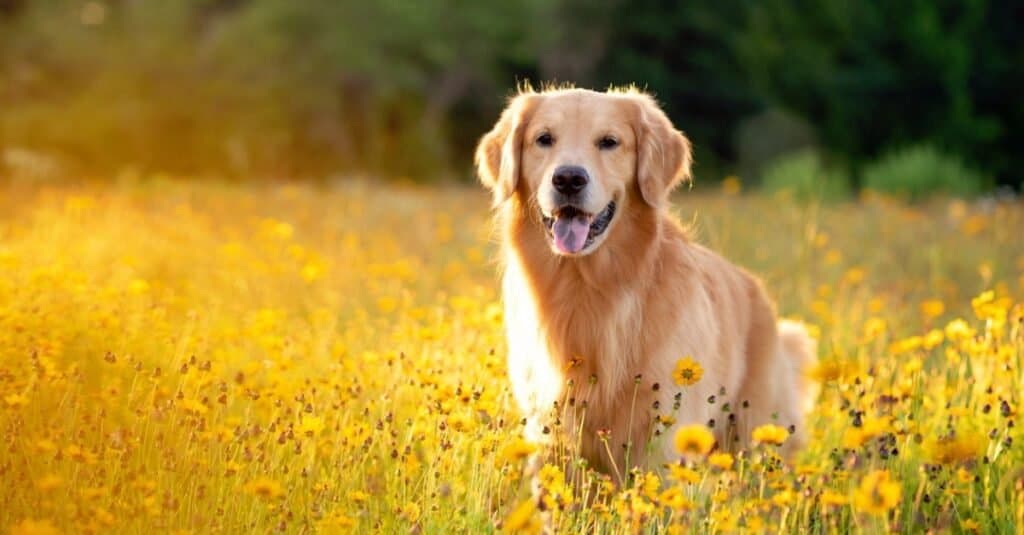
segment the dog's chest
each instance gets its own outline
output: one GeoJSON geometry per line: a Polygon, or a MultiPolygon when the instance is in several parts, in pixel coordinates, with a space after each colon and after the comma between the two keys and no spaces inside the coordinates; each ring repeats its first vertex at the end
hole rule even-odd
{"type": "Polygon", "coordinates": [[[627,297],[612,300],[588,298],[568,292],[540,297],[515,268],[506,271],[504,283],[505,319],[509,350],[509,369],[516,395],[524,409],[540,411],[553,407],[555,402],[565,397],[570,380],[579,394],[581,384],[595,385],[584,394],[593,403],[599,403],[605,398],[613,397],[625,379],[633,377],[629,370],[638,368],[639,357],[644,351],[642,318],[638,300],[627,297]]]}

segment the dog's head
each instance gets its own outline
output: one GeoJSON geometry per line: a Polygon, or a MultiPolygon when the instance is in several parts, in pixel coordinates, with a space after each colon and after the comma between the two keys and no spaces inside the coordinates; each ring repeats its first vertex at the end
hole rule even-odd
{"type": "Polygon", "coordinates": [[[500,204],[517,195],[525,209],[536,211],[538,222],[547,233],[552,251],[558,255],[581,256],[593,253],[613,232],[622,214],[641,203],[657,211],[663,207],[672,188],[690,176],[691,155],[689,140],[676,129],[651,96],[633,90],[602,93],[579,89],[560,89],[541,92],[525,91],[513,98],[493,129],[482,138],[476,151],[476,163],[480,180],[493,191],[495,203],[500,204]]]}

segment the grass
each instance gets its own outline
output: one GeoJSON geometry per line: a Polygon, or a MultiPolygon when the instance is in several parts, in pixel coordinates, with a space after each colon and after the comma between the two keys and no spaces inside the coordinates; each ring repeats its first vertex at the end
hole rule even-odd
{"type": "Polygon", "coordinates": [[[1024,205],[945,201],[909,206],[878,198],[820,208],[762,196],[688,192],[677,195],[677,210],[703,241],[763,276],[784,315],[808,321],[821,340],[820,395],[810,420],[812,444],[791,463],[779,463],[766,430],[766,443],[742,455],[704,457],[698,429],[687,430],[697,452],[661,474],[636,474],[625,488],[558,463],[544,467],[538,504],[521,472],[533,446],[518,439],[521,427],[504,373],[502,321],[484,191],[455,188],[425,189],[350,183],[330,187],[248,186],[154,181],[146,184],[38,186],[13,183],[0,187],[0,470],[0,532],[383,532],[442,533],[537,530],[543,513],[558,531],[801,532],[1012,532],[1024,523],[1024,457],[1020,422],[1024,344],[1017,299],[1024,293],[1024,205]],[[599,495],[583,501],[583,479],[598,483],[599,495]]]}

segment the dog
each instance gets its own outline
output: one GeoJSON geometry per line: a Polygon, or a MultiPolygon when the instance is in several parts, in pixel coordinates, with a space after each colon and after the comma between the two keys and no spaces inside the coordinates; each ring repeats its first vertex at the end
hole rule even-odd
{"type": "Polygon", "coordinates": [[[592,468],[622,478],[633,466],[651,470],[680,459],[671,439],[678,426],[695,423],[709,425],[720,449],[745,447],[755,426],[771,423],[791,430],[782,448],[785,456],[805,443],[804,415],[810,399],[804,372],[815,357],[815,344],[801,324],[777,320],[775,309],[757,278],[692,240],[683,226],[669,214],[669,194],[677,184],[691,179],[691,145],[650,95],[633,88],[594,91],[570,87],[535,89],[525,87],[512,97],[494,127],[480,139],[474,159],[480,181],[492,192],[503,274],[502,289],[508,350],[508,371],[514,396],[525,417],[525,439],[548,446],[563,435],[592,468]],[[703,375],[692,385],[679,384],[673,373],[686,356],[698,363],[703,375]]]}

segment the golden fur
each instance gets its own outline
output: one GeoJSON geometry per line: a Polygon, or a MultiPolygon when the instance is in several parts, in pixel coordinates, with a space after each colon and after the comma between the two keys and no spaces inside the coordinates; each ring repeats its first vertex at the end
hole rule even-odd
{"type": "Polygon", "coordinates": [[[621,476],[632,466],[654,467],[677,458],[670,438],[679,425],[711,422],[720,448],[744,443],[755,426],[766,422],[796,429],[786,448],[797,448],[804,440],[803,415],[808,396],[801,372],[814,355],[814,344],[800,325],[777,321],[774,307],[755,277],[693,241],[667,211],[668,194],[675,185],[690,178],[690,143],[673,125],[650,96],[634,90],[611,90],[605,93],[561,87],[538,92],[526,89],[513,98],[493,129],[481,139],[475,159],[481,181],[493,191],[504,266],[503,293],[508,344],[508,366],[515,397],[527,420],[526,438],[548,444],[562,431],[593,467],[621,476]],[[550,213],[552,170],[563,164],[581,165],[590,175],[585,208],[593,214],[613,199],[618,208],[606,231],[588,249],[574,255],[556,254],[541,217],[550,213]],[[704,377],[691,387],[677,386],[671,376],[678,360],[689,355],[703,366],[704,377]],[[619,146],[602,150],[593,140],[613,136],[619,146]],[[548,133],[554,140],[552,146],[540,146],[536,136],[548,133]],[[675,418],[670,428],[657,422],[658,415],[675,418]]]}

